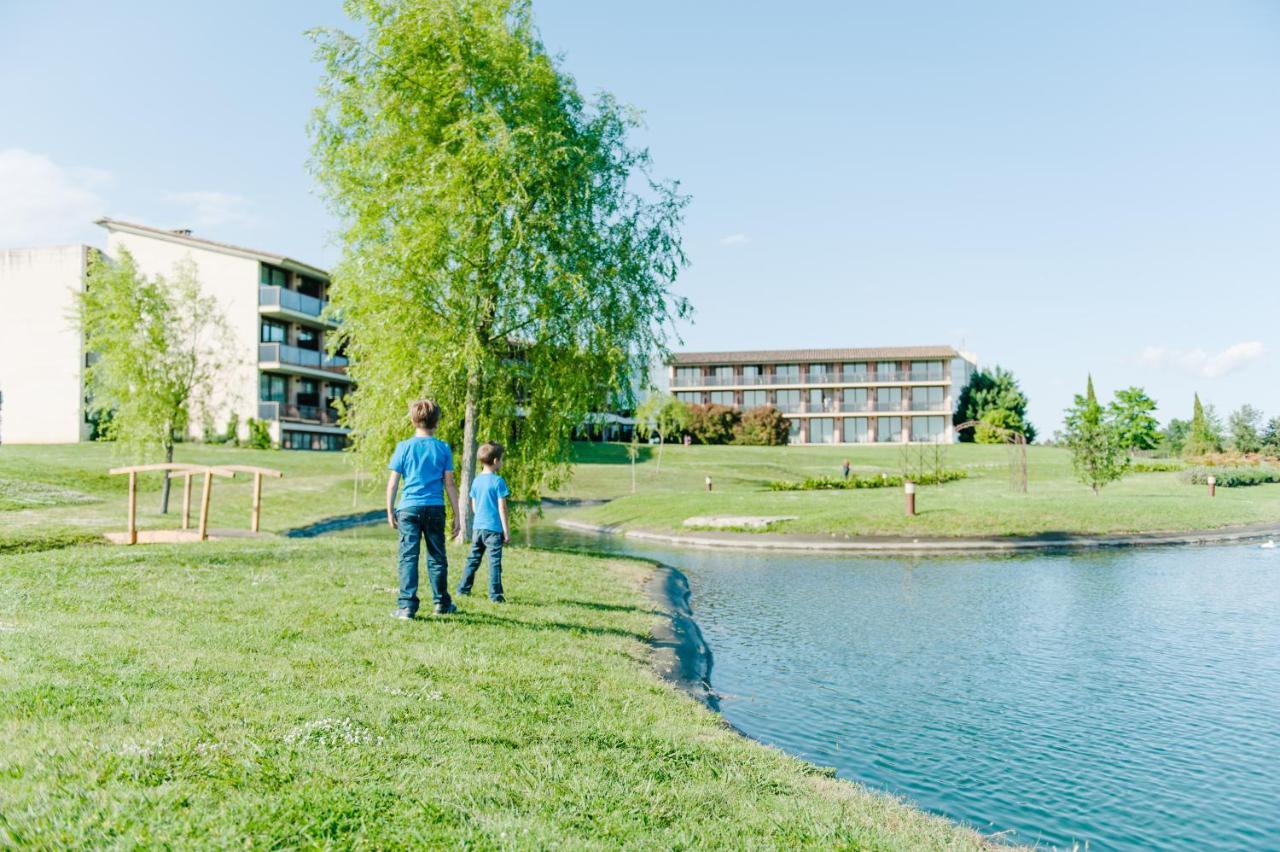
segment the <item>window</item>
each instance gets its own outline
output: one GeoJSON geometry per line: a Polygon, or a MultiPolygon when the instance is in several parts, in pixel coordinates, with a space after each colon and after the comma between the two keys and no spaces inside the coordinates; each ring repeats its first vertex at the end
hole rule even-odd
{"type": "Polygon", "coordinates": [[[711,404],[733,406],[735,403],[735,393],[732,391],[714,391],[709,394],[711,404]]]}
{"type": "Polygon", "coordinates": [[[845,418],[843,422],[843,442],[848,443],[861,443],[870,441],[869,419],[864,417],[845,418]]]}
{"type": "Polygon", "coordinates": [[[715,383],[721,385],[732,384],[734,375],[732,366],[719,366],[714,368],[713,373],[715,383]]]}
{"type": "Polygon", "coordinates": [[[808,381],[813,382],[821,382],[825,380],[830,371],[830,365],[826,364],[810,364],[808,370],[808,381]]]}
{"type": "Polygon", "coordinates": [[[318,406],[319,402],[318,386],[316,381],[309,379],[298,379],[296,382],[296,401],[299,406],[309,406],[313,407],[318,406]]]}
{"type": "Polygon", "coordinates": [[[284,287],[288,286],[289,275],[286,270],[263,263],[260,267],[260,283],[263,285],[284,287]]]}
{"type": "Polygon", "coordinates": [[[831,391],[819,388],[812,388],[809,392],[809,411],[814,412],[822,412],[834,410],[833,397],[831,391]]]}
{"type": "Polygon", "coordinates": [[[283,402],[287,401],[287,380],[285,376],[262,373],[260,377],[260,401],[283,402]]]}
{"type": "Polygon", "coordinates": [[[287,334],[287,327],[285,324],[271,320],[264,319],[261,324],[260,337],[261,342],[268,343],[282,343],[286,342],[287,334]]]}
{"type": "Polygon", "coordinates": [[[809,443],[814,444],[823,443],[828,444],[834,442],[834,418],[814,418],[809,421],[809,443]]]}
{"type": "Polygon", "coordinates": [[[945,418],[941,416],[916,416],[911,418],[911,442],[941,442],[945,436],[945,418]]]}
{"type": "Polygon", "coordinates": [[[902,417],[882,417],[878,418],[877,429],[877,442],[901,442],[902,438],[902,417]]]}
{"type": "Polygon", "coordinates": [[[936,411],[944,409],[944,387],[939,386],[935,387],[916,387],[911,390],[911,408],[915,411],[936,411]]]}
{"type": "Polygon", "coordinates": [[[789,443],[799,443],[801,436],[801,423],[799,419],[788,419],[789,434],[789,443]]]}
{"type": "Polygon", "coordinates": [[[892,381],[897,379],[897,363],[892,361],[882,361],[877,363],[876,371],[878,380],[883,381],[892,381]]]}
{"type": "Polygon", "coordinates": [[[911,361],[910,377],[914,381],[926,381],[941,380],[943,377],[943,363],[940,361],[911,361]]]}
{"type": "Polygon", "coordinates": [[[675,372],[675,384],[678,386],[683,386],[687,387],[701,384],[701,369],[697,367],[678,367],[675,372]]]}
{"type": "Polygon", "coordinates": [[[347,389],[346,386],[338,384],[328,384],[326,391],[326,406],[331,417],[337,418],[338,412],[336,403],[345,397],[347,389]]]}
{"type": "Polygon", "coordinates": [[[322,280],[310,276],[302,275],[299,280],[299,284],[298,288],[299,292],[317,299],[323,299],[324,285],[322,280]]]}
{"type": "Polygon", "coordinates": [[[902,404],[902,389],[897,387],[892,388],[878,388],[876,391],[876,410],[883,411],[892,411],[901,410],[902,404]]]}
{"type": "Polygon", "coordinates": [[[347,445],[347,436],[339,434],[317,433],[285,430],[281,438],[281,449],[299,450],[340,451],[347,445]]]}
{"type": "Polygon", "coordinates": [[[778,383],[790,384],[799,383],[800,379],[800,375],[799,366],[795,364],[786,364],[782,365],[776,365],[774,369],[775,374],[775,378],[778,383]]]}
{"type": "Polygon", "coordinates": [[[702,400],[702,394],[699,392],[677,392],[675,395],[678,400],[687,404],[701,404],[702,400]]]}
{"type": "Polygon", "coordinates": [[[741,368],[742,374],[742,379],[744,384],[758,384],[760,378],[763,374],[763,368],[758,365],[746,365],[741,368]]]}
{"type": "Polygon", "coordinates": [[[847,363],[843,365],[843,377],[845,381],[856,382],[864,382],[869,381],[868,368],[868,364],[864,362],[858,362],[856,363],[847,363]]]}
{"type": "Polygon", "coordinates": [[[743,400],[742,405],[743,409],[750,409],[768,405],[768,395],[767,391],[761,390],[745,390],[742,395],[743,400]]]}
{"type": "Polygon", "coordinates": [[[867,388],[845,388],[842,392],[842,397],[841,406],[843,411],[864,411],[869,410],[868,404],[869,400],[869,393],[867,388]]]}
{"type": "Polygon", "coordinates": [[[296,345],[300,348],[307,349],[313,351],[319,351],[320,347],[320,335],[318,331],[314,329],[306,327],[299,327],[297,332],[296,345]]]}
{"type": "Polygon", "coordinates": [[[794,389],[790,390],[782,390],[776,391],[776,405],[779,410],[783,412],[795,412],[799,410],[801,398],[799,390],[794,389]]]}

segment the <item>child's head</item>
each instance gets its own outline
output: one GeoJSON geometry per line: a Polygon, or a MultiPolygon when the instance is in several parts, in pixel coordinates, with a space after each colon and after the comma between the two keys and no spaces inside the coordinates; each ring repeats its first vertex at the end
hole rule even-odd
{"type": "Polygon", "coordinates": [[[496,470],[501,467],[504,451],[504,447],[499,443],[493,442],[489,442],[480,446],[477,457],[486,470],[496,470]]]}
{"type": "Polygon", "coordinates": [[[421,399],[409,404],[409,417],[415,427],[429,432],[434,430],[438,423],[440,415],[440,408],[433,400],[421,399]]]}

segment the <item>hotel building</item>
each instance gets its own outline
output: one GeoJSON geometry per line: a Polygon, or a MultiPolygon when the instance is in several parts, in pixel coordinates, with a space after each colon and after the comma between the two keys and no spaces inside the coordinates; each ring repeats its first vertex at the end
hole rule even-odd
{"type": "MultiPolygon", "coordinates": [[[[203,421],[211,421],[220,433],[233,413],[239,418],[243,438],[249,417],[267,421],[273,442],[284,449],[340,450],[346,444],[348,430],[337,425],[336,403],[351,389],[346,356],[326,353],[327,339],[337,325],[322,315],[327,303],[329,280],[326,271],[286,256],[194,237],[188,230],[169,231],[111,219],[97,221],[107,232],[107,257],[118,257],[122,248],[133,256],[141,274],[171,276],[177,263],[192,261],[203,294],[214,298],[226,319],[234,339],[233,366],[204,411],[192,412],[192,437],[197,437],[203,421]]],[[[0,441],[15,443],[48,443],[84,440],[89,436],[83,382],[84,346],[71,321],[75,293],[84,290],[88,258],[97,250],[85,245],[0,252],[0,441]]]]}
{"type": "Polygon", "coordinates": [[[889,444],[949,442],[956,440],[951,420],[960,391],[976,368],[976,357],[945,346],[681,353],[673,356],[668,368],[669,388],[679,400],[693,404],[723,404],[744,411],[767,404],[776,407],[790,422],[790,442],[796,444],[884,443],[889,444]]]}

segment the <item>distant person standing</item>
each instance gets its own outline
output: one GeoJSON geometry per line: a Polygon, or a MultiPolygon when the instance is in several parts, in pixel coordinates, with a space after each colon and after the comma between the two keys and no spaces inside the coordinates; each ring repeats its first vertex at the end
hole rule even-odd
{"type": "Polygon", "coordinates": [[[847,481],[849,479],[851,471],[851,465],[849,460],[845,459],[842,464],[842,473],[843,479],[847,481]]]}

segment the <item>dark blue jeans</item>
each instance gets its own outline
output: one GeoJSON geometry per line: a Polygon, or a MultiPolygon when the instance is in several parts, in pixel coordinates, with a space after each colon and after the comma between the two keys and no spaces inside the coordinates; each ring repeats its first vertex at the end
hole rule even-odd
{"type": "Polygon", "coordinates": [[[475,529],[472,546],[462,578],[457,590],[459,594],[469,594],[484,555],[488,550],[490,567],[489,578],[489,594],[491,599],[504,595],[501,579],[503,544],[503,532],[475,529]]]}
{"type": "Polygon", "coordinates": [[[415,614],[419,606],[418,590],[421,541],[425,538],[427,550],[427,569],[434,603],[447,605],[452,601],[448,592],[447,571],[448,567],[444,533],[445,511],[444,506],[414,506],[400,509],[396,512],[399,528],[399,607],[408,609],[415,614]]]}

